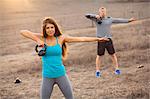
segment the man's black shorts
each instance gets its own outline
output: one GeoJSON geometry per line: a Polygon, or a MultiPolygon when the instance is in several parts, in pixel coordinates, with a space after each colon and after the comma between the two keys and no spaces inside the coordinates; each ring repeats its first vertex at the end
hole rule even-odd
{"type": "Polygon", "coordinates": [[[101,56],[105,54],[105,48],[111,56],[113,54],[115,53],[114,45],[113,47],[113,42],[109,37],[109,41],[102,42],[98,42],[97,51],[97,55],[101,56]]]}

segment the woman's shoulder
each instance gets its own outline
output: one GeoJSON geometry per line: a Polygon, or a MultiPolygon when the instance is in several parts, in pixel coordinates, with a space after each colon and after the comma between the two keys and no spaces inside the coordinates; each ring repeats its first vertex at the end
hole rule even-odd
{"type": "Polygon", "coordinates": [[[64,39],[62,38],[65,36],[61,35],[56,38],[60,39],[64,39]]]}
{"type": "Polygon", "coordinates": [[[63,43],[66,36],[62,34],[63,35],[58,36],[58,38],[59,42],[63,43]]]}
{"type": "Polygon", "coordinates": [[[58,35],[58,39],[63,40],[67,37],[69,36],[63,34],[59,36],[58,35]]]}
{"type": "Polygon", "coordinates": [[[58,37],[59,41],[61,41],[63,44],[66,40],[67,39],[71,36],[64,34],[63,34],[58,37]]]}

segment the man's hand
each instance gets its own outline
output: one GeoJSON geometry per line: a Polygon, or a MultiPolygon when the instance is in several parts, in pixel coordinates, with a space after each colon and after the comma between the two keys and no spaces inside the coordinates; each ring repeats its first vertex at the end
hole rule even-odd
{"type": "Polygon", "coordinates": [[[130,17],[129,22],[136,21],[136,19],[135,18],[131,18],[130,17]]]}
{"type": "Polygon", "coordinates": [[[90,18],[92,17],[89,15],[85,15],[85,17],[90,18]]]}
{"type": "Polygon", "coordinates": [[[98,15],[95,16],[97,17],[95,18],[100,19],[100,16],[98,15]]]}

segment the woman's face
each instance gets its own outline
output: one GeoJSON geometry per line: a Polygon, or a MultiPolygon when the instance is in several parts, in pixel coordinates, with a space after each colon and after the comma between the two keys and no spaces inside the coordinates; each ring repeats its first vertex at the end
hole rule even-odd
{"type": "Polygon", "coordinates": [[[46,27],[46,32],[48,36],[54,36],[55,32],[55,26],[52,24],[47,24],[46,27]]]}

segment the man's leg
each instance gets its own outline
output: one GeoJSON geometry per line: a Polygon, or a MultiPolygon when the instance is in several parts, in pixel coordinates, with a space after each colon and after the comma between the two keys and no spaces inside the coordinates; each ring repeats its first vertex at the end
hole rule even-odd
{"type": "Polygon", "coordinates": [[[99,71],[101,67],[101,60],[102,56],[97,55],[96,60],[96,71],[99,71]]]}
{"type": "Polygon", "coordinates": [[[117,57],[115,53],[111,55],[110,55],[113,63],[116,70],[119,69],[117,57]]]}
{"type": "Polygon", "coordinates": [[[96,64],[96,75],[95,73],[96,77],[100,77],[101,76],[100,72],[101,64],[101,59],[105,52],[105,42],[98,42],[97,51],[96,64]]]}
{"type": "Polygon", "coordinates": [[[107,42],[106,47],[106,48],[108,52],[111,57],[113,64],[115,68],[115,74],[120,74],[120,70],[119,70],[117,57],[115,53],[114,44],[113,46],[113,42],[110,38],[110,41],[107,42]]]}
{"type": "Polygon", "coordinates": [[[115,53],[111,55],[111,58],[115,68],[115,74],[118,75],[121,73],[119,69],[117,58],[117,57],[115,53]]]}

